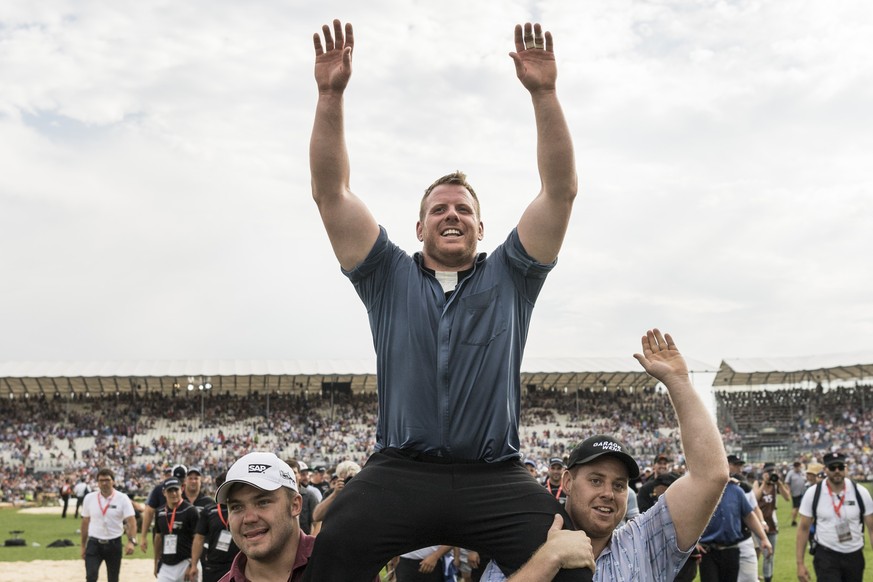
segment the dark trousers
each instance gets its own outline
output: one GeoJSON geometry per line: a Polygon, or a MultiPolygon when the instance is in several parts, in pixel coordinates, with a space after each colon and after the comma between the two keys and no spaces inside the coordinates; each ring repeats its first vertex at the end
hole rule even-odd
{"type": "Polygon", "coordinates": [[[443,582],[443,575],[442,560],[439,561],[436,568],[430,573],[426,574],[419,572],[420,560],[400,557],[395,572],[397,582],[443,582]]]}
{"type": "Polygon", "coordinates": [[[67,514],[70,497],[69,495],[63,495],[62,498],[63,505],[62,514],[62,518],[66,518],[67,514]]]}
{"type": "Polygon", "coordinates": [[[832,582],[862,582],[865,565],[863,550],[849,553],[837,552],[819,545],[813,558],[813,566],[818,580],[832,582]]]}
{"type": "Polygon", "coordinates": [[[77,497],[77,501],[74,514],[74,518],[78,518],[80,510],[83,504],[84,497],[77,497]]]}
{"type": "MultiPolygon", "coordinates": [[[[304,580],[316,581],[370,582],[392,557],[431,545],[450,545],[466,548],[493,557],[508,574],[522,566],[536,549],[544,543],[555,514],[564,514],[565,527],[573,528],[561,505],[516,460],[498,463],[444,464],[411,459],[396,451],[386,450],[373,454],[363,469],[339,492],[323,523],[306,570],[304,580]]],[[[562,570],[555,579],[561,581],[590,581],[593,575],[590,569],[562,570]]]]}
{"type": "Polygon", "coordinates": [[[107,576],[108,582],[118,582],[122,556],[122,550],[121,537],[110,540],[105,543],[100,543],[94,538],[89,539],[86,546],[85,562],[86,572],[86,582],[97,582],[98,578],[99,569],[102,562],[106,562],[107,576]]]}
{"type": "Polygon", "coordinates": [[[735,547],[726,549],[716,549],[711,547],[707,549],[707,553],[703,554],[699,569],[700,578],[701,582],[737,582],[739,574],[740,553],[739,548],[735,547]]]}

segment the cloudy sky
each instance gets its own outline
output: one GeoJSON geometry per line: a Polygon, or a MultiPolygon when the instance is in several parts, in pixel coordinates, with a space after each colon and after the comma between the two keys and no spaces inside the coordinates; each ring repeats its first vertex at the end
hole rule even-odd
{"type": "Polygon", "coordinates": [[[396,242],[411,252],[418,248],[414,229],[420,193],[435,177],[462,168],[481,196],[488,252],[502,241],[538,188],[532,108],[509,57],[514,23],[536,20],[553,32],[559,69],[559,93],[574,136],[581,188],[564,248],[535,309],[528,356],[628,356],[638,349],[639,334],[652,325],[671,331],[689,356],[717,365],[722,358],[800,356],[873,350],[873,59],[873,12],[863,0],[830,3],[796,0],[368,1],[43,1],[0,4],[0,361],[183,359],[308,359],[369,358],[372,352],[365,312],[334,259],[309,192],[308,143],[315,103],[312,34],[336,16],[355,24],[354,74],[345,98],[353,186],[396,242]]]}

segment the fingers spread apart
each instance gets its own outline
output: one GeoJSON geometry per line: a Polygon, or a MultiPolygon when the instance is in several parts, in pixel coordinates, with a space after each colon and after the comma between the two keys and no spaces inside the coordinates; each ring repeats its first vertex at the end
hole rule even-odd
{"type": "Polygon", "coordinates": [[[541,25],[538,23],[528,23],[522,25],[516,25],[515,30],[515,43],[517,52],[528,50],[540,50],[553,51],[553,44],[551,32],[543,32],[541,25]]]}
{"type": "Polygon", "coordinates": [[[314,47],[317,56],[334,50],[342,50],[346,47],[353,48],[354,42],[354,38],[353,29],[351,23],[346,23],[344,28],[342,22],[338,19],[333,20],[333,32],[330,26],[326,24],[322,26],[322,33],[324,37],[324,47],[318,33],[313,34],[314,47]]]}

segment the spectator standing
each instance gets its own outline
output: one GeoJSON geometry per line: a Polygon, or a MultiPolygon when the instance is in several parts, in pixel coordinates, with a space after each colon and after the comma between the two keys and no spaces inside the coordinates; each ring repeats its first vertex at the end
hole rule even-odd
{"type": "Polygon", "coordinates": [[[739,484],[731,480],[725,489],[714,514],[700,540],[702,555],[699,572],[701,582],[737,582],[740,572],[740,544],[744,537],[742,526],[744,522],[750,530],[761,538],[762,551],[767,555],[772,551],[761,522],[757,518],[749,501],[739,484]]]}
{"type": "Polygon", "coordinates": [[[548,474],[542,483],[552,497],[553,496],[562,506],[566,503],[566,493],[563,488],[562,479],[562,474],[566,466],[562,458],[558,457],[554,457],[549,459],[549,465],[548,474]]]}
{"type": "Polygon", "coordinates": [[[791,520],[791,526],[796,528],[797,522],[797,515],[803,495],[807,487],[807,479],[802,465],[799,461],[795,461],[791,470],[786,475],[784,481],[788,488],[790,493],[792,503],[791,520]]]}
{"type": "Polygon", "coordinates": [[[68,507],[70,498],[73,493],[73,488],[71,483],[71,479],[68,477],[64,479],[64,483],[59,490],[59,494],[63,504],[62,514],[62,518],[66,518],[67,516],[68,507]]]}
{"type": "MultiPolygon", "coordinates": [[[[198,577],[198,568],[202,559],[202,582],[217,582],[228,572],[239,549],[233,540],[228,524],[228,509],[226,505],[217,503],[203,509],[200,513],[192,547],[191,563],[187,575],[189,580],[196,581],[198,577]]],[[[226,474],[222,473],[215,479],[215,483],[218,488],[224,483],[226,474]]]]}
{"type": "Polygon", "coordinates": [[[796,551],[797,577],[800,582],[809,582],[810,576],[804,561],[811,525],[815,524],[813,566],[818,581],[825,582],[863,582],[865,563],[863,552],[865,526],[873,546],[873,500],[866,487],[858,486],[846,477],[846,457],[841,453],[827,453],[823,459],[826,475],[825,480],[810,488],[805,492],[799,511],[800,519],[797,530],[796,551]]]}
{"type": "Polygon", "coordinates": [[[790,490],[785,481],[781,479],[775,465],[770,464],[764,466],[761,480],[756,482],[754,486],[755,494],[766,525],[767,536],[773,549],[769,556],[764,556],[762,569],[765,582],[772,582],[775,550],[778,536],[778,520],[776,512],[777,498],[780,495],[789,502],[792,498],[790,490]]]}
{"type": "Polygon", "coordinates": [[[74,487],[73,492],[77,500],[74,514],[74,518],[78,519],[81,508],[85,497],[91,490],[87,482],[87,477],[83,474],[74,487]]]}
{"type": "Polygon", "coordinates": [[[165,504],[166,500],[164,496],[164,485],[168,479],[176,479],[180,484],[186,480],[188,470],[186,466],[181,464],[173,467],[166,466],[163,471],[164,476],[161,482],[153,487],[146,501],[143,511],[142,522],[140,536],[140,546],[143,553],[147,552],[148,546],[148,536],[149,530],[153,523],[155,514],[158,508],[165,504]]]}
{"type": "Polygon", "coordinates": [[[184,582],[191,563],[192,548],[199,517],[197,509],[182,497],[182,485],[178,479],[170,478],[163,483],[163,492],[167,503],[158,509],[155,516],[154,572],[158,582],[184,582]]]}
{"type": "Polygon", "coordinates": [[[114,472],[107,468],[101,468],[97,474],[98,490],[85,495],[82,506],[81,543],[81,557],[85,560],[86,582],[97,582],[100,565],[105,562],[108,582],[118,582],[122,558],[122,534],[126,532],[128,539],[125,551],[129,556],[137,546],[136,533],[135,512],[130,498],[114,489],[114,472]]]}

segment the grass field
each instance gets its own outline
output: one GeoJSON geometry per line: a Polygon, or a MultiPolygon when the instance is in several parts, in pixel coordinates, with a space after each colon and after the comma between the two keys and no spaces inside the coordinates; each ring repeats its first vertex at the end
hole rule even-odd
{"type": "MultiPolygon", "coordinates": [[[[33,513],[10,508],[1,508],[0,513],[0,539],[4,540],[13,537],[8,533],[12,530],[24,530],[20,537],[26,541],[27,546],[11,547],[0,546],[0,562],[15,562],[41,560],[80,560],[80,536],[76,531],[82,521],[73,519],[70,512],[67,519],[61,519],[59,510],[51,513],[33,513]],[[60,548],[48,548],[48,544],[59,539],[70,539],[75,546],[60,548]]],[[[777,543],[774,582],[794,582],[796,578],[794,554],[796,528],[790,527],[790,503],[780,499],[778,510],[780,533],[777,543]]],[[[873,555],[868,536],[865,545],[865,556],[867,563],[865,581],[873,582],[873,555]]],[[[151,548],[147,556],[137,549],[136,553],[124,560],[151,558],[151,548]]],[[[812,573],[812,558],[807,555],[807,566],[812,573]]]]}

